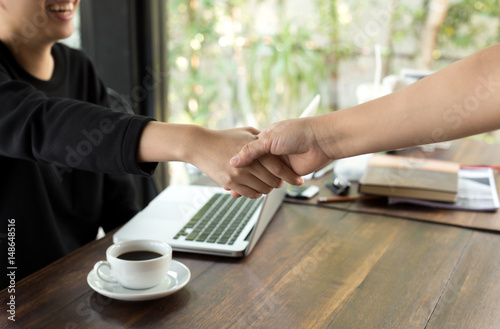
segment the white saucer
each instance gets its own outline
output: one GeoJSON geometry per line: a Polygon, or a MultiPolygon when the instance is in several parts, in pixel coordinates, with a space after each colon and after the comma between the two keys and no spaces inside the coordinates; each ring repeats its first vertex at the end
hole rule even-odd
{"type": "Polygon", "coordinates": [[[148,289],[139,290],[129,289],[124,287],[118,283],[108,283],[103,281],[96,275],[94,270],[91,270],[87,277],[87,281],[90,287],[95,291],[107,297],[108,297],[120,300],[133,301],[140,301],[160,298],[175,293],[186,285],[190,279],[191,274],[188,268],[183,264],[172,259],[168,273],[159,285],[148,289]]]}

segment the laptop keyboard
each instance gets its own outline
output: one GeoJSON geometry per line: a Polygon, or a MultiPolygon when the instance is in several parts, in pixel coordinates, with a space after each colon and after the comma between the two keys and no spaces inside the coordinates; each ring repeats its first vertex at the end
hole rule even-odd
{"type": "Polygon", "coordinates": [[[178,239],[184,236],[186,241],[192,241],[216,244],[225,244],[232,245],[261,203],[263,199],[234,198],[226,193],[217,193],[207,202],[175,236],[174,239],[178,239]]]}

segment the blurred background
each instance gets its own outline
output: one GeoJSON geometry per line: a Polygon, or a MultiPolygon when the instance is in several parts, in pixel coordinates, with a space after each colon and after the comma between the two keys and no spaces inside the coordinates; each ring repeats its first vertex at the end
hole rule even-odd
{"type": "Polygon", "coordinates": [[[296,0],[210,1],[194,0],[190,1],[170,0],[168,4],[169,52],[170,81],[169,100],[172,121],[191,122],[214,128],[225,128],[242,125],[265,126],[275,121],[296,116],[317,92],[322,95],[322,112],[333,111],[357,104],[356,90],[360,84],[373,82],[375,78],[376,45],[380,45],[381,61],[381,77],[400,74],[402,69],[437,70],[499,40],[500,34],[500,12],[498,0],[393,0],[377,1],[355,0],[318,0],[302,1],[296,0]]]}
{"type": "MultiPolygon", "coordinates": [[[[150,61],[142,65],[143,72],[156,82],[149,112],[160,120],[178,123],[192,123],[215,129],[222,129],[250,125],[262,129],[273,122],[298,116],[317,92],[323,96],[319,113],[340,110],[391,91],[384,84],[414,74],[423,75],[441,68],[500,40],[500,0],[311,0],[307,1],[293,0],[152,0],[146,16],[146,27],[131,51],[147,48],[150,61]]],[[[161,180],[163,185],[190,182],[198,176],[196,169],[184,164],[170,163],[161,180]]],[[[85,35],[81,41],[78,33],[68,42],[78,47],[81,42],[104,72],[108,66],[100,64],[98,54],[92,54],[92,43],[85,43],[85,35]]],[[[144,100],[134,92],[137,82],[124,91],[129,97],[144,100]]],[[[498,141],[494,133],[474,137],[491,142],[498,141]]],[[[90,12],[89,5],[82,1],[82,12],[90,12]]],[[[88,31],[85,25],[89,15],[82,15],[83,30],[88,31]]],[[[121,10],[115,6],[106,13],[121,10]]],[[[99,4],[100,11],[108,0],[99,4]]],[[[100,13],[94,9],[93,18],[100,13]]]]}
{"type": "MultiPolygon", "coordinates": [[[[377,1],[355,0],[275,0],[231,1],[169,0],[168,8],[170,86],[169,91],[170,121],[194,123],[218,129],[249,125],[263,128],[273,122],[297,116],[317,92],[322,96],[321,113],[342,109],[367,99],[356,93],[363,92],[362,86],[369,87],[387,76],[399,76],[404,69],[420,70],[424,72],[437,70],[499,40],[500,36],[500,9],[498,0],[393,0],[377,1]]],[[[495,134],[480,136],[492,142],[495,134]]]]}

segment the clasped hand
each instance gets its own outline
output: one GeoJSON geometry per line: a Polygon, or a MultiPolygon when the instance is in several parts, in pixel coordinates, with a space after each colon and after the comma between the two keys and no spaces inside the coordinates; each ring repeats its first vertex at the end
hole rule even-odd
{"type": "Polygon", "coordinates": [[[256,136],[261,132],[254,128],[237,128],[226,130],[205,130],[199,146],[206,149],[201,152],[193,151],[199,156],[193,156],[192,163],[227,189],[230,190],[233,197],[245,196],[251,198],[258,198],[263,194],[267,194],[273,189],[281,187],[285,181],[294,185],[300,185],[303,181],[300,175],[298,175],[286,164],[277,156],[270,154],[262,154],[257,158],[245,161],[245,166],[238,167],[234,167],[230,164],[229,159],[246,145],[256,140],[256,136]]]}
{"type": "MultiPolygon", "coordinates": [[[[322,140],[313,127],[313,118],[304,118],[283,121],[273,124],[257,135],[257,139],[245,145],[230,161],[231,165],[236,168],[244,168],[252,163],[270,155],[275,155],[295,173],[299,175],[305,175],[311,173],[332,161],[332,158],[328,156],[324,148],[327,142],[322,140]]],[[[283,179],[283,176],[277,175],[283,179]]]]}

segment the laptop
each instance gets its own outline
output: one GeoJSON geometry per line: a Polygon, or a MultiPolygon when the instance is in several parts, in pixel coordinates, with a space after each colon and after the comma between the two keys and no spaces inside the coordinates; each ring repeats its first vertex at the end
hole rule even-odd
{"type": "MultiPolygon", "coordinates": [[[[190,185],[177,185],[169,186],[115,233],[113,237],[114,243],[137,239],[153,239],[167,242],[176,251],[234,257],[241,257],[250,254],[274,215],[281,205],[286,193],[286,185],[269,193],[257,199],[241,198],[233,198],[230,193],[221,187],[190,185]]],[[[321,99],[318,94],[299,117],[314,115],[321,99]]]]}

